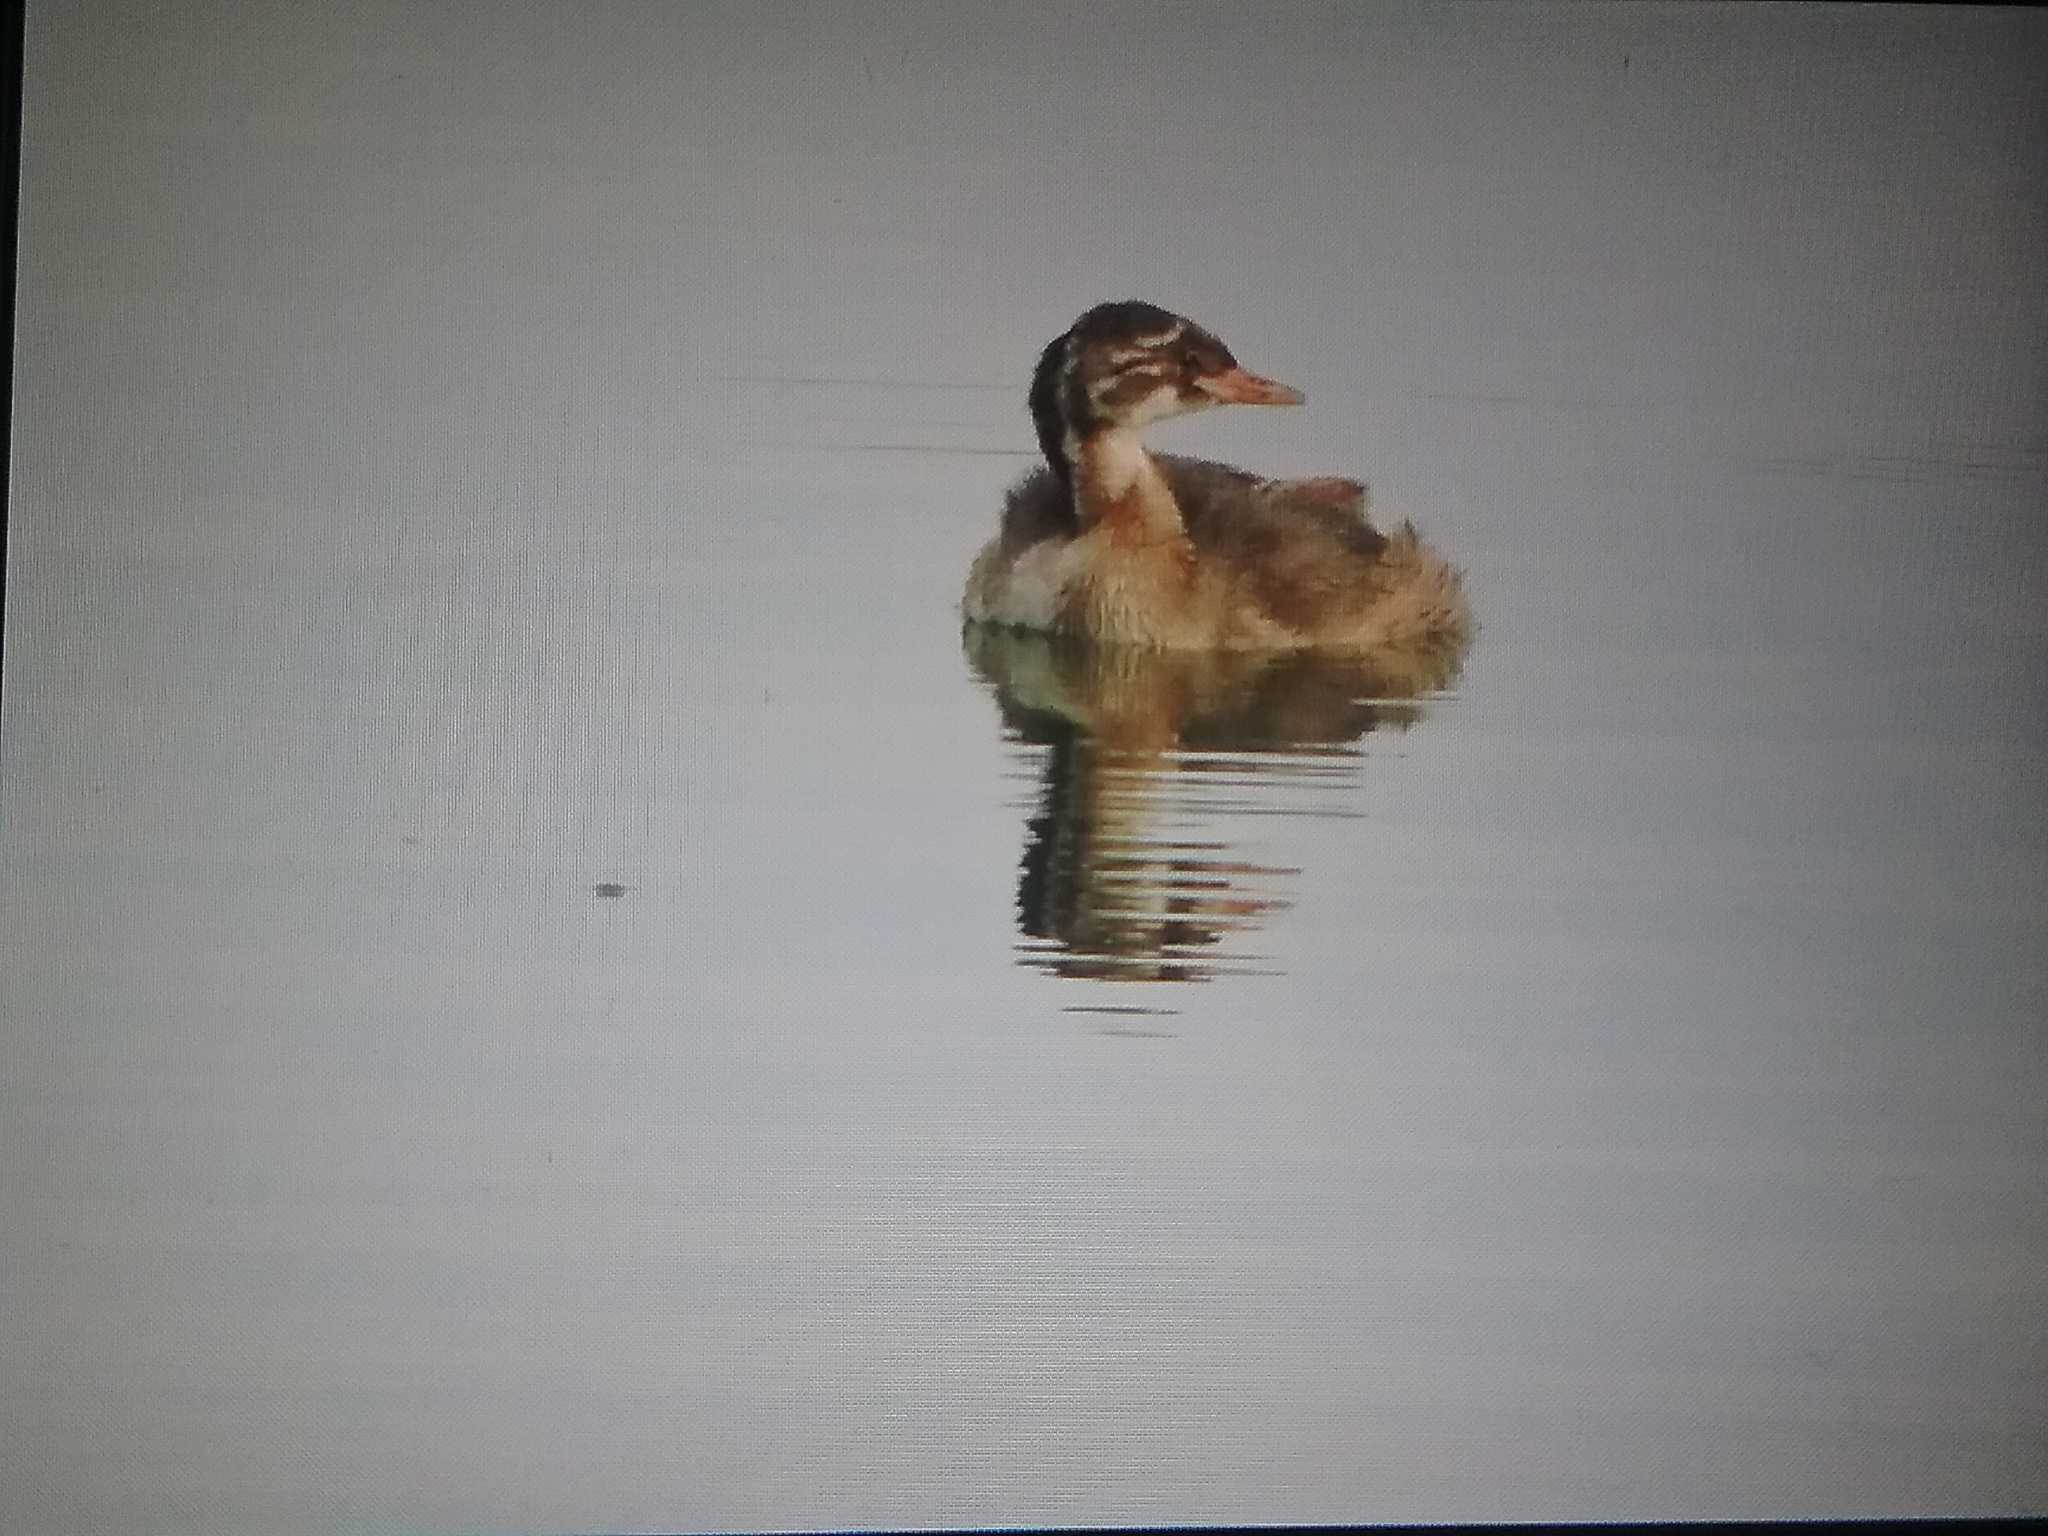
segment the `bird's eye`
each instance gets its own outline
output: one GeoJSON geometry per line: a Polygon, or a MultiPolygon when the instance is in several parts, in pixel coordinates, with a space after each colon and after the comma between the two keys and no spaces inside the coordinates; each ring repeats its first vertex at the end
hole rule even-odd
{"type": "Polygon", "coordinates": [[[1190,374],[1198,374],[1204,371],[1201,357],[1195,350],[1188,350],[1183,353],[1180,359],[1181,369],[1190,374]]]}

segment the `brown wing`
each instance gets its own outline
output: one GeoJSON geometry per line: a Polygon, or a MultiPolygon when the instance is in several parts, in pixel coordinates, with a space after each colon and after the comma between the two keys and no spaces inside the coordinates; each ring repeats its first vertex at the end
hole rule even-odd
{"type": "Polygon", "coordinates": [[[1365,519],[1366,489],[1358,482],[1344,479],[1266,480],[1231,467],[1194,460],[1163,460],[1198,556],[1206,563],[1228,568],[1240,589],[1254,594],[1260,607],[1279,622],[1304,631],[1322,628],[1373,599],[1381,583],[1380,559],[1389,542],[1365,519]]]}
{"type": "Polygon", "coordinates": [[[1158,456],[1195,544],[1227,555],[1234,546],[1261,555],[1292,539],[1356,557],[1374,558],[1387,543],[1366,519],[1367,489],[1358,481],[1333,477],[1280,480],[1267,479],[1229,465],[1171,455],[1158,456]]]}

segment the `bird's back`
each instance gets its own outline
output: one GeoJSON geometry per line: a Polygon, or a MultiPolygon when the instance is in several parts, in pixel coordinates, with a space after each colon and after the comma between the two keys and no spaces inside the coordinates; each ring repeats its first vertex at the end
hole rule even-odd
{"type": "MultiPolygon", "coordinates": [[[[1267,552],[1288,540],[1305,540],[1336,552],[1369,559],[1378,554],[1387,541],[1366,521],[1367,492],[1360,482],[1345,479],[1271,480],[1223,463],[1175,455],[1154,455],[1179,506],[1190,537],[1199,552],[1230,557],[1233,551],[1267,552]]],[[[1010,488],[1003,511],[1000,540],[1007,549],[1021,550],[1048,538],[1074,537],[1081,531],[1069,490],[1042,464],[1010,488]]]]}

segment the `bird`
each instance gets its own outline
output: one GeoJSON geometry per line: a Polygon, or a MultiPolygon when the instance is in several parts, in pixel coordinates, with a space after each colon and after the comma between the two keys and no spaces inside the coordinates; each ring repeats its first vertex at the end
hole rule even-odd
{"type": "Polygon", "coordinates": [[[1474,625],[1461,573],[1421,540],[1410,522],[1383,534],[1368,519],[1366,486],[1349,478],[1269,479],[1226,464],[1146,450],[1139,434],[1154,422],[1222,405],[1297,405],[1301,391],[1246,370],[1216,335],[1186,317],[1144,301],[1096,304],[1042,350],[1029,388],[1029,407],[1044,460],[1007,491],[999,530],[972,563],[960,606],[964,622],[1044,632],[1089,642],[1167,650],[1374,650],[1405,647],[1461,652],[1474,625]]]}

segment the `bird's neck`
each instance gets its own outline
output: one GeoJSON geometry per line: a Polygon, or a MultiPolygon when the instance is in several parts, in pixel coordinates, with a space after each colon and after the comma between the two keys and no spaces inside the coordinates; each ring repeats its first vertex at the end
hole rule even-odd
{"type": "Polygon", "coordinates": [[[1132,429],[1112,427],[1098,430],[1080,441],[1074,455],[1073,489],[1076,512],[1084,531],[1100,527],[1116,540],[1143,543],[1177,541],[1186,537],[1181,513],[1161,469],[1132,429]]]}

